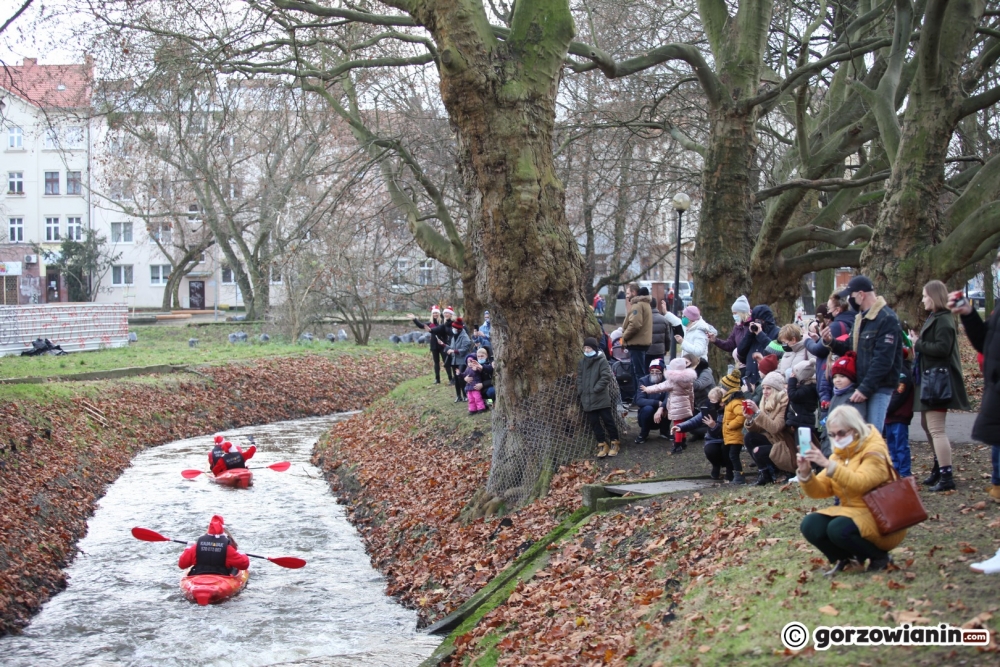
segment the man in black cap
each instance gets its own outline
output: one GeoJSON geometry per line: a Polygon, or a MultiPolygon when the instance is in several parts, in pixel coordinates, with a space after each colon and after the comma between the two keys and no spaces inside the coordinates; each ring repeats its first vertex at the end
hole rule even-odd
{"type": "Polygon", "coordinates": [[[902,348],[902,330],[897,316],[875,292],[873,283],[867,276],[859,275],[851,279],[846,289],[840,292],[841,297],[857,303],[858,310],[851,338],[847,341],[839,341],[828,337],[823,340],[835,354],[842,355],[852,350],[856,353],[857,387],[849,399],[853,403],[867,402],[867,420],[881,433],[890,399],[897,384],[903,361],[902,348]]]}

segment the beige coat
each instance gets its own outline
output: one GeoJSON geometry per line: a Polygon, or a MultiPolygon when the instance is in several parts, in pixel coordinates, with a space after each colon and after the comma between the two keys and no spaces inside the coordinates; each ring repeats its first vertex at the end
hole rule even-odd
{"type": "Polygon", "coordinates": [[[869,432],[867,436],[842,450],[835,449],[830,459],[837,463],[831,477],[825,470],[801,483],[802,490],[811,498],[826,498],[836,495],[840,500],[840,505],[825,508],[818,511],[825,516],[844,516],[852,519],[857,526],[862,537],[873,543],[880,549],[888,551],[899,545],[905,537],[906,529],[884,536],[879,533],[874,517],[862,499],[865,494],[892,478],[886,464],[890,454],[881,435],[869,426],[869,432]]]}

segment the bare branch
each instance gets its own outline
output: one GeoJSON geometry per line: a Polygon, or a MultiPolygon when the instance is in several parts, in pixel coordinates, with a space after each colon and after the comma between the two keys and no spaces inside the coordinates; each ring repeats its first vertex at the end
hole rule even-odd
{"type": "Polygon", "coordinates": [[[774,187],[759,191],[754,194],[754,201],[760,202],[792,189],[803,188],[829,191],[860,187],[876,182],[884,180],[890,176],[890,171],[883,171],[868,177],[860,179],[840,178],[819,179],[815,180],[801,179],[792,179],[774,187]]]}

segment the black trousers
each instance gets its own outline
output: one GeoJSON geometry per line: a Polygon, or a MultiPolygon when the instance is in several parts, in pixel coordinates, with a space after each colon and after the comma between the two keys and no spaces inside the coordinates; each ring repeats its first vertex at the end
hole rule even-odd
{"type": "Polygon", "coordinates": [[[725,467],[730,468],[732,464],[725,446],[721,441],[712,441],[706,440],[703,446],[704,452],[707,459],[711,464],[714,469],[725,467]]]}
{"type": "Polygon", "coordinates": [[[609,438],[612,440],[619,440],[619,434],[612,410],[610,407],[586,412],[590,425],[599,443],[607,443],[609,438]]]}
{"type": "Polygon", "coordinates": [[[886,553],[871,542],[863,538],[855,522],[847,517],[832,517],[814,512],[805,516],[800,525],[801,534],[825,555],[831,563],[855,557],[860,560],[884,558],[886,553]]]}
{"type": "Polygon", "coordinates": [[[459,367],[447,366],[453,370],[455,385],[456,398],[461,399],[466,399],[466,384],[463,376],[467,368],[465,365],[459,367]]]}
{"type": "Polygon", "coordinates": [[[441,351],[437,349],[431,349],[434,367],[435,379],[438,384],[440,381],[441,351]]]}
{"type": "Polygon", "coordinates": [[[730,462],[731,468],[734,472],[742,473],[743,471],[742,464],[740,456],[743,446],[742,444],[729,444],[725,445],[730,462]]]}
{"type": "Polygon", "coordinates": [[[756,463],[759,470],[770,470],[773,474],[776,469],[769,457],[772,447],[771,442],[762,433],[750,432],[745,435],[744,442],[747,450],[751,455],[756,463]]]}

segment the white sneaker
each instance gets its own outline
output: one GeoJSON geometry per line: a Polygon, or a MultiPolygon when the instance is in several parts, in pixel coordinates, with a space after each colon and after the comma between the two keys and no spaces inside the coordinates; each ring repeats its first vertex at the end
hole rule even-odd
{"type": "Polygon", "coordinates": [[[997,554],[985,561],[977,563],[970,564],[970,568],[975,572],[986,574],[991,574],[1000,573],[1000,550],[998,550],[997,554]]]}

